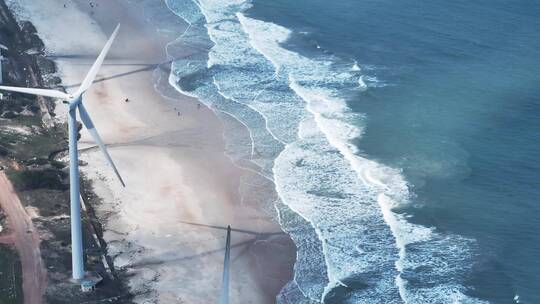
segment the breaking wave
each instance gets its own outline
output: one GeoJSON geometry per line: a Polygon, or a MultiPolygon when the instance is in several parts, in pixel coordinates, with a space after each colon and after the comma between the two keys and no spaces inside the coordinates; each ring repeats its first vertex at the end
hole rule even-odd
{"type": "MultiPolygon", "coordinates": [[[[354,60],[328,55],[319,47],[303,52],[294,50],[286,44],[296,37],[294,32],[276,24],[251,18],[246,13],[252,3],[244,0],[167,0],[169,9],[190,24],[188,29],[168,48],[168,52],[184,54],[173,62],[169,82],[181,92],[199,99],[214,111],[224,121],[228,155],[238,164],[253,171],[261,179],[273,181],[280,198],[268,199],[268,204],[275,204],[280,212],[280,224],[291,236],[298,248],[294,280],[285,286],[277,300],[281,303],[371,303],[375,300],[380,303],[483,303],[466,295],[468,291],[464,283],[474,256],[475,241],[455,235],[441,233],[432,228],[411,223],[402,210],[413,200],[408,185],[399,169],[386,166],[362,156],[354,142],[362,136],[366,119],[363,114],[350,111],[347,98],[355,92],[373,89],[385,85],[375,77],[365,74],[361,64],[354,60]]],[[[251,194],[246,186],[245,195],[251,194]]]]}

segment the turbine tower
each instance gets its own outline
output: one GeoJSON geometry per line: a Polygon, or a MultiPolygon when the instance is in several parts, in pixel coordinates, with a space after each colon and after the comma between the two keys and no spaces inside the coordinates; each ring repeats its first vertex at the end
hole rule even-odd
{"type": "Polygon", "coordinates": [[[219,300],[219,304],[228,304],[229,302],[229,279],[230,257],[230,249],[231,231],[231,227],[229,226],[228,225],[227,230],[226,244],[225,251],[224,264],[222,280],[222,286],[219,300]]]}
{"type": "Polygon", "coordinates": [[[82,122],[103,153],[107,161],[124,187],[126,187],[115,165],[110,156],[82,102],[82,98],[84,94],[91,86],[119,30],[120,23],[116,28],[107,42],[78,89],[75,93],[69,94],[56,90],[0,86],[0,90],[10,91],[61,99],[67,101],[69,106],[68,124],[69,138],[70,189],[71,229],[72,251],[72,277],[76,280],[80,280],[84,278],[84,269],[81,216],[80,192],[77,141],[77,117],[76,110],[78,109],[80,116],[82,122]]]}

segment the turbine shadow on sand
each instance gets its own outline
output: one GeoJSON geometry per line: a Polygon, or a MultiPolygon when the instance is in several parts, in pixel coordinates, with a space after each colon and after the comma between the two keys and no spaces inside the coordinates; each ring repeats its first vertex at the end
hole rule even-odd
{"type": "MultiPolygon", "coordinates": [[[[161,66],[161,64],[147,64],[149,65],[144,65],[144,67],[129,71],[105,77],[98,78],[92,83],[94,84],[102,82],[109,80],[123,77],[131,75],[142,72],[150,71],[155,69],[161,66]]],[[[65,85],[63,86],[66,88],[70,88],[77,87],[81,84],[78,83],[77,84],[65,85]]]]}
{"type": "MultiPolygon", "coordinates": [[[[125,66],[142,67],[137,69],[125,72],[120,73],[105,77],[97,78],[93,81],[94,84],[97,83],[113,79],[127,76],[138,73],[143,72],[159,69],[167,73],[171,72],[170,66],[174,61],[185,58],[190,56],[180,56],[167,61],[156,63],[146,63],[142,62],[134,63],[116,63],[112,62],[104,63],[103,66],[125,66]]],[[[81,59],[92,58],[87,55],[78,55],[74,54],[72,55],[51,55],[46,57],[53,59],[63,58],[70,59],[81,59]]],[[[80,86],[80,82],[76,84],[70,84],[62,86],[65,88],[71,88],[80,86]]],[[[118,60],[124,60],[127,58],[118,58],[118,60]]],[[[82,63],[78,63],[78,65],[87,65],[82,63]]]]}
{"type": "MultiPolygon", "coordinates": [[[[214,254],[223,252],[226,249],[225,246],[217,249],[210,250],[193,255],[182,257],[170,259],[155,259],[144,261],[145,260],[125,266],[125,268],[135,268],[140,267],[155,266],[164,264],[175,263],[179,263],[196,259],[214,254]]],[[[246,245],[255,242],[255,238],[244,241],[231,245],[231,248],[234,248],[246,245]]]]}
{"type": "MultiPolygon", "coordinates": [[[[233,262],[245,254],[249,249],[251,244],[253,244],[259,241],[265,241],[269,238],[276,235],[285,235],[285,232],[259,232],[242,229],[231,228],[231,232],[243,233],[244,234],[252,235],[255,237],[231,245],[230,248],[244,247],[232,260],[233,262]]],[[[132,268],[159,265],[170,263],[179,263],[222,252],[227,248],[225,246],[217,249],[210,250],[193,255],[171,259],[155,259],[137,262],[125,267],[132,268]]],[[[183,224],[214,229],[227,231],[228,228],[223,226],[203,224],[190,222],[180,221],[183,224]]]]}
{"type": "MultiPolygon", "coordinates": [[[[277,232],[260,232],[249,230],[233,228],[231,228],[232,233],[233,232],[237,232],[246,234],[255,235],[256,239],[260,239],[267,238],[274,235],[285,235],[285,233],[281,231],[277,232]]],[[[183,221],[179,221],[179,223],[195,226],[204,227],[214,229],[225,230],[225,232],[228,228],[223,226],[204,224],[191,222],[183,221]]]]}

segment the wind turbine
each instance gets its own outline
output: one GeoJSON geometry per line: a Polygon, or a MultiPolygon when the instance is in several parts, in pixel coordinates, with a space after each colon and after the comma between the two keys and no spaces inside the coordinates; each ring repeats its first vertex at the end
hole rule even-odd
{"type": "Polygon", "coordinates": [[[229,302],[229,279],[230,257],[230,249],[231,231],[231,227],[229,226],[228,225],[227,230],[226,245],[225,252],[223,272],[222,279],[222,284],[219,301],[219,304],[228,304],[229,302]]]}
{"type": "Polygon", "coordinates": [[[76,280],[80,280],[84,278],[83,246],[82,241],[81,214],[78,161],[77,140],[77,130],[76,110],[78,109],[81,120],[84,125],[105,156],[107,161],[124,187],[126,187],[119,173],[82,102],[82,98],[84,94],[91,86],[118,32],[120,25],[119,23],[76,92],[72,94],[68,94],[57,90],[15,87],[0,86],[0,90],[10,91],[43,96],[61,99],[67,101],[69,106],[68,128],[69,134],[70,193],[71,217],[72,262],[72,277],[76,280]]]}

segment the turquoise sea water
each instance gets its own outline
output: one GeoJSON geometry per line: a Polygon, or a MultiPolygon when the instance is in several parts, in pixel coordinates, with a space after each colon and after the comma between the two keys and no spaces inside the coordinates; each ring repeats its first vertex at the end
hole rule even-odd
{"type": "Polygon", "coordinates": [[[239,164],[257,170],[262,183],[273,180],[280,198],[275,203],[280,211],[282,227],[290,233],[299,250],[294,278],[277,298],[282,303],[540,303],[540,238],[537,231],[540,226],[539,186],[540,126],[540,4],[533,1],[387,1],[323,1],[167,0],[168,8],[191,25],[169,48],[171,54],[180,49],[184,55],[174,62],[170,82],[180,91],[199,98],[225,121],[229,155],[239,164]]]}

